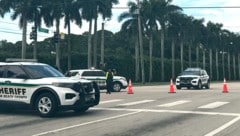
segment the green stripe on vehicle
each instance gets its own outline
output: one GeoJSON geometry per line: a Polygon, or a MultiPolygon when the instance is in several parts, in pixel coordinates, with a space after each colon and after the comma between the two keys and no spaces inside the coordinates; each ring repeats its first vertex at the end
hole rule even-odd
{"type": "Polygon", "coordinates": [[[16,86],[29,87],[39,86],[41,84],[30,84],[16,83],[10,83],[6,82],[8,83],[2,82],[0,82],[0,85],[9,86],[16,86]]]}

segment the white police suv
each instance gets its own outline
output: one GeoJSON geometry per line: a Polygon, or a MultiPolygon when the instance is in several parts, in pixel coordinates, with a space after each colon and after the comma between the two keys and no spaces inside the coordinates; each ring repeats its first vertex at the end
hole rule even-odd
{"type": "MultiPolygon", "coordinates": [[[[90,80],[96,82],[101,90],[106,89],[106,73],[104,71],[97,69],[91,68],[93,69],[80,69],[72,70],[68,71],[65,75],[66,76],[79,79],[85,79],[90,80]]],[[[121,91],[121,89],[123,89],[127,88],[128,84],[126,78],[121,76],[115,76],[114,74],[113,81],[113,90],[117,92],[121,91]]]]}
{"type": "Polygon", "coordinates": [[[23,62],[0,62],[0,102],[15,103],[24,104],[32,106],[32,108],[36,109],[40,116],[45,117],[52,116],[56,111],[61,110],[73,110],[76,112],[84,112],[91,107],[99,104],[100,96],[99,89],[97,84],[88,80],[80,79],[76,80],[66,77],[58,71],[52,67],[46,64],[34,62],[26,62],[26,60],[22,60],[23,62]]]}
{"type": "Polygon", "coordinates": [[[199,68],[188,68],[182,72],[176,79],[176,87],[177,89],[181,89],[183,87],[187,87],[189,89],[192,87],[199,89],[202,89],[204,87],[207,89],[209,89],[210,85],[210,79],[206,71],[206,70],[199,68]]]}

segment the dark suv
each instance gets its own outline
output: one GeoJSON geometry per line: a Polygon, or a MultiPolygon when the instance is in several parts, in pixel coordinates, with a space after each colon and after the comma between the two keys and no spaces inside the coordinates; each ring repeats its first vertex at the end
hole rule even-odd
{"type": "Polygon", "coordinates": [[[210,87],[210,80],[208,75],[206,71],[206,70],[199,68],[188,68],[182,72],[176,79],[176,87],[177,89],[181,89],[183,87],[187,87],[189,89],[192,87],[199,89],[202,89],[204,87],[207,89],[211,88],[210,87]]]}

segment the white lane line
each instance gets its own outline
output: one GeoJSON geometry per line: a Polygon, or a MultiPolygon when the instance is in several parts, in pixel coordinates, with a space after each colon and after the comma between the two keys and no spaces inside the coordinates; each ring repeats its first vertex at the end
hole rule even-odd
{"type": "Polygon", "coordinates": [[[239,116],[240,118],[240,114],[234,113],[227,113],[215,112],[211,112],[195,111],[189,111],[173,110],[163,110],[147,109],[137,109],[121,108],[103,108],[93,107],[95,108],[91,108],[91,110],[102,110],[117,111],[125,111],[134,112],[138,111],[145,112],[162,113],[172,113],[187,114],[205,115],[209,115],[224,116],[230,116],[237,117],[239,116]]]}
{"type": "Polygon", "coordinates": [[[99,104],[111,103],[116,102],[123,101],[123,99],[113,99],[115,100],[102,101],[101,100],[99,104]]]}
{"type": "Polygon", "coordinates": [[[186,100],[180,100],[182,101],[178,101],[170,103],[162,104],[163,105],[158,105],[158,107],[170,107],[182,104],[187,103],[192,101],[186,100]]]}
{"type": "Polygon", "coordinates": [[[194,111],[186,111],[170,110],[159,110],[143,109],[134,109],[118,108],[91,108],[94,110],[102,110],[119,111],[128,111],[135,112],[133,111],[145,112],[162,113],[171,113],[188,114],[204,115],[223,116],[228,116],[237,117],[232,120],[228,122],[220,127],[212,131],[205,135],[206,136],[211,136],[215,135],[219,133],[225,129],[229,127],[235,123],[240,120],[240,114],[232,113],[226,113],[214,112],[210,112],[194,111]]]}
{"type": "Polygon", "coordinates": [[[215,102],[213,103],[212,103],[198,107],[199,108],[207,109],[211,109],[216,108],[229,103],[230,102],[215,102]]]}
{"type": "Polygon", "coordinates": [[[141,100],[143,101],[138,101],[126,103],[122,104],[117,104],[120,106],[128,106],[140,104],[147,103],[155,101],[156,100],[141,100]]]}
{"type": "Polygon", "coordinates": [[[105,118],[98,120],[88,122],[74,125],[66,127],[65,127],[58,129],[53,130],[40,133],[32,135],[33,136],[40,136],[50,134],[55,133],[66,130],[74,128],[83,126],[92,124],[105,121],[119,118],[131,115],[140,113],[142,111],[136,111],[134,112],[129,113],[125,114],[122,114],[120,115],[107,118],[105,118]]]}
{"type": "Polygon", "coordinates": [[[240,116],[237,117],[225,124],[220,127],[205,135],[206,136],[211,136],[215,135],[220,132],[234,124],[236,122],[240,120],[240,116]]]}
{"type": "Polygon", "coordinates": [[[210,112],[194,111],[186,111],[170,110],[159,110],[143,109],[133,109],[117,108],[92,108],[95,110],[102,110],[119,111],[132,111],[130,112],[138,111],[145,112],[162,113],[172,113],[189,114],[205,115],[222,116],[228,116],[237,117],[232,120],[228,122],[220,127],[212,131],[205,135],[203,136],[211,136],[215,135],[219,133],[225,129],[229,127],[235,123],[240,120],[240,114],[232,113],[228,113],[214,112],[210,112]]]}

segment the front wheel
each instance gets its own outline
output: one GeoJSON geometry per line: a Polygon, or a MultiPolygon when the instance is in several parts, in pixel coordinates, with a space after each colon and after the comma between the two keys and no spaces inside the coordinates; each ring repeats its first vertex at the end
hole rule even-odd
{"type": "Polygon", "coordinates": [[[202,84],[200,80],[198,83],[197,89],[202,89],[202,84]]]}
{"type": "Polygon", "coordinates": [[[122,91],[121,90],[121,84],[117,82],[113,83],[113,91],[118,92],[122,91]]]}
{"type": "Polygon", "coordinates": [[[100,91],[99,87],[96,82],[93,82],[93,86],[95,91],[95,105],[98,105],[100,100],[100,91]]]}
{"type": "Polygon", "coordinates": [[[53,115],[54,115],[57,110],[57,104],[55,96],[50,93],[43,93],[45,94],[41,94],[37,99],[35,103],[35,108],[39,114],[40,116],[45,117],[49,117],[53,115]]]}
{"type": "Polygon", "coordinates": [[[176,86],[176,87],[179,91],[181,88],[180,86],[176,86]]]}
{"type": "Polygon", "coordinates": [[[206,87],[206,89],[209,89],[210,87],[210,81],[208,81],[206,87]]]}

